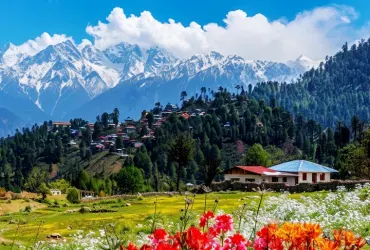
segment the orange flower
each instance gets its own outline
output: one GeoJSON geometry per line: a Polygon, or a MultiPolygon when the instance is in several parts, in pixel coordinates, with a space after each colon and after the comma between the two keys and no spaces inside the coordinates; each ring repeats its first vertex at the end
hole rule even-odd
{"type": "Polygon", "coordinates": [[[315,241],[322,235],[322,231],[320,225],[318,224],[308,223],[304,223],[303,226],[303,230],[305,231],[306,235],[307,238],[311,241],[315,241]]]}
{"type": "Polygon", "coordinates": [[[320,245],[320,249],[323,250],[339,250],[340,248],[338,244],[337,243],[337,242],[325,239],[321,241],[319,245],[320,245]]]}
{"type": "Polygon", "coordinates": [[[334,240],[341,245],[341,242],[344,236],[344,234],[342,233],[344,233],[342,229],[338,230],[334,230],[334,240]]]}
{"type": "Polygon", "coordinates": [[[347,247],[355,244],[356,243],[356,239],[353,232],[349,231],[345,231],[344,234],[344,239],[346,248],[347,247]]]}
{"type": "Polygon", "coordinates": [[[363,247],[366,243],[365,239],[364,241],[360,236],[356,241],[355,245],[357,250],[358,249],[359,249],[363,247]]]}

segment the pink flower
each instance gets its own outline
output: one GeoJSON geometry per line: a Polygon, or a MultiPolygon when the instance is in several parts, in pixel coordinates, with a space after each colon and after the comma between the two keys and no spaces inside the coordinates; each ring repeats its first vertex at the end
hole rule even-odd
{"type": "Polygon", "coordinates": [[[266,249],[267,245],[266,241],[261,237],[257,237],[254,241],[254,247],[253,245],[254,250],[262,250],[266,249]]]}

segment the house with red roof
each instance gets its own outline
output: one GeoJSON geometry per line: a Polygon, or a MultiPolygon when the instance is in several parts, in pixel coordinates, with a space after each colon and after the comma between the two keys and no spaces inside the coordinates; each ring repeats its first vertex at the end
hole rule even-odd
{"type": "Polygon", "coordinates": [[[281,172],[261,166],[237,166],[226,171],[225,170],[224,177],[225,180],[241,182],[248,183],[250,182],[259,184],[263,182],[270,183],[285,183],[288,185],[294,185],[298,184],[298,175],[296,174],[281,172]]]}

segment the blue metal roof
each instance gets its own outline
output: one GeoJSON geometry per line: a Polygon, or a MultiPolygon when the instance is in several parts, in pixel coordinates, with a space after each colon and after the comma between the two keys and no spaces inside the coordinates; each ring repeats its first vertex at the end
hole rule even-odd
{"type": "Polygon", "coordinates": [[[291,161],[287,162],[271,167],[271,169],[282,172],[303,172],[332,173],[338,173],[338,171],[334,169],[315,163],[303,160],[293,160],[295,161],[291,161]]]}

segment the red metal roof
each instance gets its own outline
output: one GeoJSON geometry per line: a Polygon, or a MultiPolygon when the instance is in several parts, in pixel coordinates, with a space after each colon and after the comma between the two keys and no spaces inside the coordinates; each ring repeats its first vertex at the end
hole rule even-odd
{"type": "Polygon", "coordinates": [[[277,171],[261,166],[236,166],[236,167],[247,171],[253,173],[261,175],[265,173],[263,172],[277,172],[277,171]]]}

